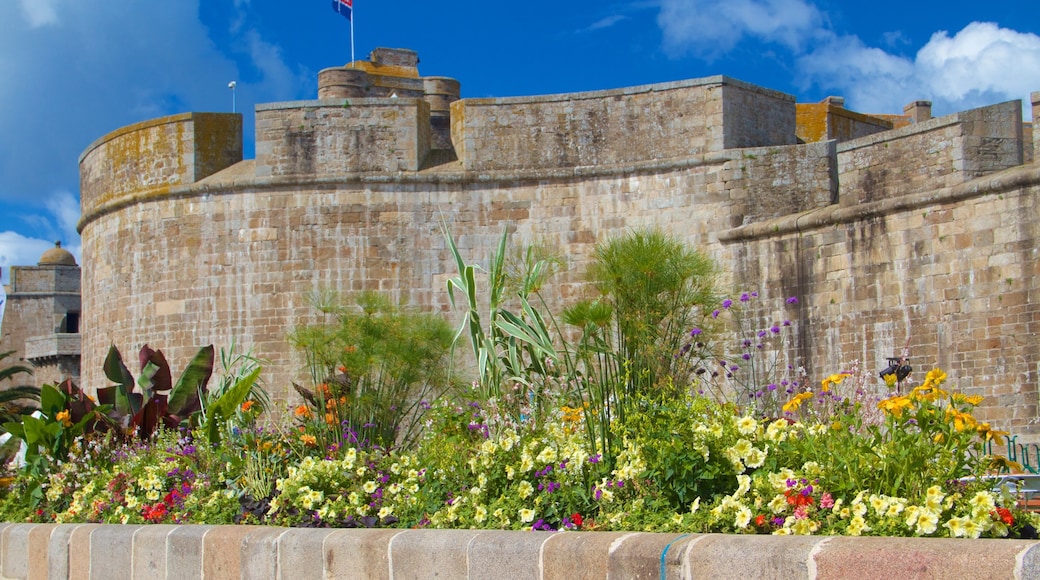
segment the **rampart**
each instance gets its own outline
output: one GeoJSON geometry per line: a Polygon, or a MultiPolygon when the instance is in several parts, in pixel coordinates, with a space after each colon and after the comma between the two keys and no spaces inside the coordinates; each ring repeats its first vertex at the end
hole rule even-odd
{"type": "Polygon", "coordinates": [[[315,319],[306,295],[325,286],[346,292],[374,288],[414,306],[448,312],[445,280],[454,274],[441,227],[450,227],[468,261],[485,260],[504,229],[560,248],[570,262],[557,283],[565,302],[583,293],[580,276],[596,243],[634,227],[661,226],[718,259],[732,288],[800,296],[799,334],[792,353],[814,379],[858,361],[870,370],[907,345],[915,368],[943,365],[959,389],[986,396],[981,414],[1001,428],[1038,436],[1037,341],[1040,301],[1036,254],[1040,165],[1024,165],[1021,104],[1006,103],[887,130],[884,122],[866,123],[858,131],[881,131],[851,140],[797,144],[794,99],[725,77],[590,93],[503,99],[466,99],[450,102],[450,144],[438,137],[434,109],[428,96],[338,98],[257,106],[257,159],[241,161],[226,152],[239,118],[215,115],[228,130],[207,141],[177,131],[192,117],[178,116],[129,127],[98,140],[81,158],[83,213],[83,381],[89,389],[105,384],[100,365],[111,342],[130,353],[146,343],[162,348],[177,367],[202,343],[251,345],[255,354],[270,361],[265,374],[276,397],[287,397],[289,381],[303,378],[304,362],[284,339],[293,326],[315,319]],[[212,171],[187,172],[187,153],[224,161],[212,171]]]}
{"type": "Polygon", "coordinates": [[[1040,577],[1040,542],[1024,540],[983,540],[920,538],[843,537],[591,532],[518,532],[487,530],[310,529],[249,526],[105,525],[93,524],[0,524],[0,577],[7,579],[68,579],[257,578],[284,579],[309,578],[500,578],[540,580],[620,578],[658,578],[665,580],[704,578],[773,578],[817,580],[876,578],[994,578],[1023,579],[1040,577]]]}

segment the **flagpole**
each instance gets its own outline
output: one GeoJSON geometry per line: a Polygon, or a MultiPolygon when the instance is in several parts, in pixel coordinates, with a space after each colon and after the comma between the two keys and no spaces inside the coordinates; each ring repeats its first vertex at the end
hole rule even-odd
{"type": "Polygon", "coordinates": [[[354,67],[355,58],[354,43],[354,18],[355,16],[353,7],[351,2],[350,27],[351,53],[351,66],[354,67]]]}

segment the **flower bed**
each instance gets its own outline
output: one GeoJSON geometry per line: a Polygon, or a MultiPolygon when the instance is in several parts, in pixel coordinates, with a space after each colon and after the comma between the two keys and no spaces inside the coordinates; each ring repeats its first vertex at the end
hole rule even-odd
{"type": "MultiPolygon", "coordinates": [[[[134,379],[113,347],[105,372],[114,383],[93,400],[70,383],[42,389],[40,416],[3,425],[28,443],[26,463],[0,501],[0,516],[11,522],[145,524],[261,524],[281,527],[524,530],[539,532],[643,532],[694,534],[1036,538],[1037,515],[1021,508],[1012,489],[992,486],[985,476],[1016,467],[988,450],[1005,435],[971,415],[981,396],[953,392],[943,371],[934,368],[918,383],[903,360],[896,360],[882,382],[855,367],[815,382],[781,359],[784,337],[793,324],[783,313],[798,302],[790,297],[769,317],[749,315],[762,299],[754,291],[709,303],[709,285],[688,280],[711,271],[702,259],[649,235],[625,241],[657,260],[651,280],[627,282],[605,263],[598,275],[612,302],[589,301],[567,309],[562,318],[579,330],[575,341],[532,305],[543,262],[535,260],[518,280],[517,315],[505,309],[504,289],[492,287],[489,313],[478,312],[473,268],[458,260],[461,275],[448,285],[470,302],[457,338],[469,332],[478,376],[467,389],[446,383],[451,332],[434,317],[400,312],[378,296],[362,295],[353,309],[338,307],[322,295],[314,299],[322,314],[335,320],[299,329],[292,337],[313,365],[314,389],[295,387],[301,402],[286,410],[283,421],[264,420],[270,404],[260,386],[257,360],[223,354],[221,384],[211,393],[205,389],[216,358],[212,346],[202,349],[176,384],[161,352],[143,348],[141,376],[134,379]],[[736,326],[737,346],[726,353],[710,341],[724,323],[736,326]],[[655,286],[642,297],[629,292],[655,286]]],[[[489,279],[504,284],[504,238],[489,279]]],[[[617,260],[623,249],[603,248],[603,261],[617,260]]],[[[621,260],[630,268],[647,260],[621,260]]]]}

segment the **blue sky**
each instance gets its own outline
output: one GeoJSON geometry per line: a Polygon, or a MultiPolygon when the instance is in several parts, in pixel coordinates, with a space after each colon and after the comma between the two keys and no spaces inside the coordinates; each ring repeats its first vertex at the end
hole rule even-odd
{"type": "MultiPolygon", "coordinates": [[[[574,0],[567,2],[439,2],[355,0],[355,46],[358,59],[380,46],[409,48],[419,52],[421,74],[459,78],[463,97],[513,96],[603,89],[723,74],[795,95],[802,102],[815,102],[828,95],[844,95],[849,109],[897,114],[909,100],[932,99],[936,115],[1027,96],[1040,88],[1040,12],[1023,0],[962,1],[712,0],[574,0]]],[[[349,23],[334,13],[328,0],[172,0],[3,0],[0,4],[0,265],[6,283],[9,265],[31,265],[58,238],[78,256],[78,156],[91,141],[116,128],[145,119],[188,111],[229,111],[232,105],[228,82],[236,81],[237,108],[246,112],[246,151],[252,157],[252,108],[256,103],[315,98],[317,71],[350,61],[349,23]]]]}

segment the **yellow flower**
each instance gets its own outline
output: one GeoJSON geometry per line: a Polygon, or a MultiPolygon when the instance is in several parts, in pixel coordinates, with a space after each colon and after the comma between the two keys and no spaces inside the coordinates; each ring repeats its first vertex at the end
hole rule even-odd
{"type": "Polygon", "coordinates": [[[932,402],[949,396],[948,392],[934,385],[927,382],[926,383],[918,386],[913,389],[909,395],[912,398],[916,400],[922,400],[932,402]]]}
{"type": "Polygon", "coordinates": [[[986,441],[992,440],[998,445],[1003,445],[1004,441],[1003,437],[1009,435],[1009,433],[1005,431],[997,430],[992,429],[989,423],[983,423],[977,425],[976,429],[979,435],[986,441]]]}
{"type": "Polygon", "coordinates": [[[757,429],[758,423],[753,417],[745,416],[738,420],[737,423],[738,433],[745,435],[752,435],[757,429]]]}
{"type": "Polygon", "coordinates": [[[913,406],[913,402],[909,396],[897,396],[895,397],[891,397],[878,403],[878,408],[896,417],[901,417],[904,410],[908,410],[913,406]]]}
{"type": "Polygon", "coordinates": [[[883,376],[883,380],[884,380],[888,388],[893,388],[897,385],[898,379],[897,374],[891,373],[893,374],[888,374],[883,376]]]}
{"type": "Polygon", "coordinates": [[[315,446],[317,442],[315,435],[306,434],[302,434],[300,439],[304,444],[306,446],[315,446]]]}
{"type": "Polygon", "coordinates": [[[71,414],[69,410],[64,410],[56,413],[55,419],[63,425],[63,426],[68,427],[72,425],[71,414]]]}
{"type": "Polygon", "coordinates": [[[982,395],[978,395],[968,396],[961,393],[956,393],[951,396],[953,402],[957,404],[968,404],[974,406],[976,406],[982,402],[984,398],[982,395]]]}
{"type": "Polygon", "coordinates": [[[945,372],[938,368],[935,368],[927,373],[925,378],[924,385],[931,387],[932,386],[937,386],[941,384],[946,380],[947,376],[945,372]]]}
{"type": "Polygon", "coordinates": [[[803,402],[812,398],[813,396],[812,391],[807,391],[798,394],[782,407],[783,412],[788,413],[797,411],[803,402]]]}
{"type": "Polygon", "coordinates": [[[965,429],[975,429],[977,426],[977,422],[971,414],[962,412],[952,408],[948,408],[946,412],[946,419],[954,425],[955,430],[959,432],[965,429]]]}
{"type": "Polygon", "coordinates": [[[518,511],[518,514],[521,522],[528,523],[534,520],[535,511],[527,508],[523,508],[518,511]]]}
{"type": "Polygon", "coordinates": [[[822,382],[822,388],[823,392],[829,392],[831,385],[838,385],[847,377],[852,375],[849,373],[836,373],[838,374],[833,374],[826,378],[822,382]]]}

